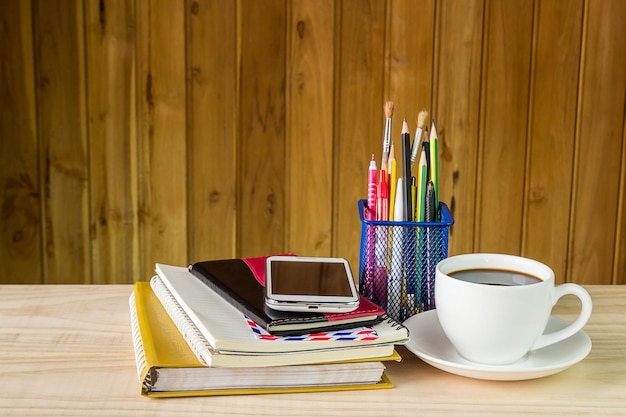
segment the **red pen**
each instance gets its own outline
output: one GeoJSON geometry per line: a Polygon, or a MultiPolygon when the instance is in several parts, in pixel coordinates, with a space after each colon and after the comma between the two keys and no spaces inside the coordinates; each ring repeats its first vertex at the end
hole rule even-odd
{"type": "Polygon", "coordinates": [[[386,171],[382,170],[380,171],[379,182],[377,187],[376,214],[376,220],[385,221],[389,219],[388,215],[389,209],[389,193],[388,184],[386,180],[386,171]]]}
{"type": "Polygon", "coordinates": [[[377,216],[376,213],[377,186],[376,179],[377,169],[375,159],[373,153],[372,156],[369,167],[368,172],[368,182],[367,205],[367,214],[366,219],[371,220],[375,220],[377,216]]]}

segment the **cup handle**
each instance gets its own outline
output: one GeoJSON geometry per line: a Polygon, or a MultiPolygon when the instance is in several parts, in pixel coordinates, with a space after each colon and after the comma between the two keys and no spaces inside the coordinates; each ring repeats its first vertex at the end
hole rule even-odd
{"type": "Polygon", "coordinates": [[[580,331],[587,322],[590,317],[592,310],[592,301],[590,295],[583,287],[576,284],[569,283],[558,285],[555,289],[555,299],[553,304],[554,306],[563,295],[573,295],[580,299],[582,306],[581,311],[577,319],[566,327],[560,330],[540,336],[530,350],[535,350],[556,343],[569,337],[580,331]]]}

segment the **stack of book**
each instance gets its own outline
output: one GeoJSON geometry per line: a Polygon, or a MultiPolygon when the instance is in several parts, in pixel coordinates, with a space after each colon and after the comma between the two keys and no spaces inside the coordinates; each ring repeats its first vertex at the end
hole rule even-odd
{"type": "Polygon", "coordinates": [[[156,264],[156,275],[148,282],[136,282],[129,300],[137,370],[143,395],[158,397],[296,392],[392,388],[391,383],[384,373],[384,362],[401,360],[393,346],[408,342],[408,332],[406,328],[387,316],[381,308],[362,297],[359,309],[351,313],[284,313],[263,308],[264,257],[201,262],[187,268],[161,264],[156,264]]]}

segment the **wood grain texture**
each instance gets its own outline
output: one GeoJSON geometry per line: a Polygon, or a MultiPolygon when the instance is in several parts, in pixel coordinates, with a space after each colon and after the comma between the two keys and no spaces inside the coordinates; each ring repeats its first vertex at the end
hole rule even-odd
{"type": "Polygon", "coordinates": [[[238,193],[238,212],[237,253],[241,256],[253,256],[283,252],[285,246],[285,175],[286,169],[285,154],[286,140],[285,136],[286,24],[286,7],[284,1],[272,0],[261,2],[251,0],[241,0],[241,36],[240,112],[238,136],[239,140],[238,193]]]}
{"type": "Polygon", "coordinates": [[[617,241],[616,239],[615,253],[612,284],[626,284],[626,277],[622,271],[626,270],[626,154],[625,150],[626,146],[626,117],[623,122],[622,135],[622,156],[620,172],[620,185],[617,212],[618,217],[616,225],[617,241]]]}
{"type": "Polygon", "coordinates": [[[139,239],[140,263],[141,278],[146,279],[152,275],[157,262],[179,265],[187,265],[187,174],[185,45],[185,8],[183,3],[160,0],[140,0],[138,4],[138,15],[147,16],[138,32],[138,46],[139,96],[137,104],[140,117],[138,124],[138,185],[140,235],[139,239]]]}
{"type": "Polygon", "coordinates": [[[92,255],[92,283],[126,283],[140,277],[138,251],[137,180],[137,143],[136,128],[133,116],[136,110],[135,87],[136,83],[134,70],[136,62],[135,50],[136,36],[134,25],[136,17],[133,3],[127,1],[93,0],[86,3],[86,25],[87,99],[89,154],[90,232],[92,255]]]}
{"type": "Polygon", "coordinates": [[[533,1],[507,2],[491,1],[487,3],[484,41],[483,66],[481,80],[481,112],[479,136],[474,245],[475,251],[519,254],[521,250],[522,214],[524,203],[524,188],[529,86],[533,13],[533,1]]]}
{"type": "Polygon", "coordinates": [[[571,215],[572,177],[576,120],[576,96],[578,81],[582,32],[583,1],[560,1],[539,2],[536,12],[536,29],[533,54],[533,77],[530,96],[531,105],[530,126],[528,141],[526,190],[522,254],[549,264],[554,270],[558,282],[565,281],[569,224],[571,215]]]}
{"type": "Polygon", "coordinates": [[[39,153],[42,196],[42,235],[44,282],[49,283],[89,282],[91,275],[91,258],[89,228],[88,148],[86,110],[85,101],[86,97],[83,16],[83,5],[81,1],[67,0],[59,4],[47,1],[33,1],[33,18],[35,42],[35,75],[37,82],[37,102],[39,153]]]}
{"type": "Polygon", "coordinates": [[[381,162],[385,99],[395,101],[392,137],[397,143],[404,116],[414,134],[417,112],[424,107],[436,122],[440,140],[440,199],[451,207],[455,222],[450,235],[449,254],[486,250],[534,257],[555,268],[559,281],[623,284],[626,268],[626,86],[624,28],[626,5],[620,0],[523,0],[516,2],[489,0],[345,0],[296,1],[138,0],[6,0],[0,8],[0,254],[2,283],[123,283],[150,277],[156,261],[184,265],[191,261],[292,252],[304,255],[341,256],[358,266],[361,227],[355,203],[366,196],[366,170],[372,153],[381,162]]]}
{"type": "Polygon", "coordinates": [[[613,271],[616,249],[624,242],[619,240],[619,230],[615,227],[619,213],[617,209],[619,196],[621,155],[624,149],[623,132],[623,104],[626,100],[626,27],[620,17],[626,14],[626,4],[621,1],[591,1],[586,8],[583,55],[581,59],[581,76],[577,122],[576,148],[572,206],[572,216],[570,228],[570,248],[567,278],[571,281],[593,284],[612,281],[620,276],[613,271]],[[606,62],[616,62],[616,66],[607,66],[606,62]]]}
{"type": "MultiPolygon", "coordinates": [[[[435,4],[433,0],[420,2],[418,8],[413,1],[404,0],[400,1],[387,2],[387,18],[385,30],[385,98],[394,101],[395,106],[392,129],[392,138],[395,142],[396,149],[400,150],[402,123],[405,117],[409,125],[412,142],[417,138],[414,137],[417,126],[417,116],[421,109],[429,110],[429,116],[433,116],[431,104],[433,69],[435,10],[435,4]]],[[[381,142],[384,124],[384,113],[381,112],[380,122],[381,142]]],[[[398,158],[398,172],[402,172],[401,158],[398,158]]],[[[380,151],[376,155],[380,161],[380,151]]]]}
{"type": "MultiPolygon", "coordinates": [[[[535,380],[504,382],[471,379],[450,374],[430,366],[402,347],[397,348],[403,360],[386,364],[386,371],[395,387],[390,390],[159,399],[141,397],[134,360],[128,302],[132,287],[128,285],[55,286],[25,286],[0,286],[0,363],[4,377],[0,379],[0,414],[11,415],[50,416],[51,412],[65,416],[163,416],[200,415],[249,416],[310,416],[313,409],[319,416],[410,416],[420,409],[420,414],[431,416],[529,416],[582,415],[622,416],[626,405],[626,392],[623,388],[623,379],[626,372],[626,336],[623,330],[626,325],[626,286],[587,286],[594,303],[594,312],[584,330],[592,340],[593,348],[584,360],[559,374],[535,380]],[[511,392],[515,392],[515,401],[511,400],[511,392]]],[[[580,308],[575,297],[565,297],[555,308],[558,316],[570,321],[580,308]]]]}
{"type": "Polygon", "coordinates": [[[334,216],[333,241],[333,255],[347,258],[355,269],[359,264],[359,247],[361,228],[357,208],[357,201],[367,197],[367,171],[370,158],[373,153],[379,162],[384,128],[383,96],[385,8],[383,2],[351,0],[338,3],[339,32],[337,41],[342,45],[337,64],[335,100],[337,121],[335,126],[334,161],[334,187],[333,206],[334,216]]]}
{"type": "MultiPolygon", "coordinates": [[[[412,0],[387,2],[385,37],[385,80],[384,98],[394,101],[394,113],[391,138],[395,145],[397,164],[397,172],[402,174],[401,132],[404,118],[409,126],[411,143],[421,143],[421,138],[415,138],[418,113],[426,109],[429,113],[426,123],[429,129],[431,117],[436,117],[431,106],[432,93],[435,13],[435,1],[421,1],[418,8],[412,0]]],[[[380,140],[382,144],[384,119],[380,117],[380,140]]],[[[381,160],[380,151],[377,152],[377,162],[381,160]]],[[[413,168],[412,174],[417,176],[417,167],[413,168]]]]}
{"type": "Polygon", "coordinates": [[[33,36],[31,3],[18,0],[5,1],[0,9],[0,49],[4,61],[0,68],[0,91],[0,205],[1,209],[0,232],[0,264],[2,268],[0,275],[0,281],[6,283],[42,283],[41,212],[40,206],[41,190],[38,166],[38,151],[34,68],[33,61],[33,36]]]}
{"type": "Polygon", "coordinates": [[[473,246],[475,210],[478,137],[478,121],[480,105],[480,77],[484,5],[482,1],[464,1],[464,7],[458,7],[455,1],[440,1],[437,7],[435,71],[433,101],[433,109],[442,157],[439,159],[440,193],[439,200],[448,203],[456,223],[450,230],[449,254],[467,253],[473,251],[473,246]]]}
{"type": "Polygon", "coordinates": [[[237,105],[237,50],[236,13],[235,2],[215,0],[187,1],[186,12],[188,16],[187,36],[188,52],[187,60],[188,86],[188,157],[188,218],[189,262],[236,257],[236,190],[238,182],[237,169],[237,139],[236,135],[237,105]]]}
{"type": "Polygon", "coordinates": [[[286,251],[311,256],[331,256],[333,177],[333,114],[334,86],[333,79],[335,58],[333,46],[335,31],[335,13],[332,0],[314,2],[301,0],[290,2],[287,32],[288,45],[286,71],[287,80],[286,97],[287,110],[286,117],[286,170],[285,175],[286,203],[286,251]]]}

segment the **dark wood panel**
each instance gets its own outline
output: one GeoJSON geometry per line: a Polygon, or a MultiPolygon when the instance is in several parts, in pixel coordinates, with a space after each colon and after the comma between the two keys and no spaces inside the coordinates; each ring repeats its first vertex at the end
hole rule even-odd
{"type": "Polygon", "coordinates": [[[582,33],[583,0],[563,2],[557,1],[538,2],[536,6],[535,44],[533,54],[533,78],[530,96],[531,105],[527,173],[522,254],[546,263],[554,269],[558,282],[565,281],[568,245],[568,236],[571,214],[572,180],[580,56],[582,33]]]}
{"type": "Polygon", "coordinates": [[[477,0],[465,2],[465,7],[458,7],[457,2],[450,0],[438,3],[437,10],[435,70],[433,102],[433,117],[436,123],[442,157],[440,157],[440,200],[448,204],[451,209],[455,222],[450,234],[449,253],[454,254],[470,252],[473,250],[475,211],[479,119],[483,21],[484,5],[482,1],[477,0]]]}
{"type": "Polygon", "coordinates": [[[259,2],[252,0],[243,0],[241,4],[241,33],[240,60],[241,72],[239,106],[238,154],[240,158],[237,176],[238,180],[238,215],[237,250],[238,256],[254,256],[282,252],[285,247],[285,142],[285,138],[286,20],[285,1],[273,0],[259,2]]]}
{"type": "Polygon", "coordinates": [[[137,4],[138,15],[142,17],[138,30],[138,123],[138,171],[139,249],[141,278],[147,279],[153,275],[155,262],[185,266],[187,262],[187,177],[186,102],[185,43],[185,3],[165,0],[139,0],[137,4]]]}
{"type": "Polygon", "coordinates": [[[38,124],[39,150],[43,228],[42,238],[44,275],[44,283],[91,282],[91,260],[89,224],[88,143],[85,99],[86,95],[84,50],[83,2],[69,0],[58,2],[40,0],[33,2],[34,49],[38,124]]]}
{"type": "Polygon", "coordinates": [[[290,2],[287,30],[288,47],[287,62],[286,159],[285,185],[286,191],[285,201],[286,216],[285,220],[286,236],[285,249],[290,252],[312,256],[331,256],[333,169],[333,98],[333,91],[335,16],[332,0],[316,1],[300,0],[290,2]]]}
{"type": "Polygon", "coordinates": [[[38,151],[34,75],[32,13],[30,1],[9,0],[4,2],[0,8],[0,49],[3,61],[0,67],[0,261],[2,268],[0,275],[0,283],[42,283],[41,213],[40,208],[41,191],[38,166],[38,151]]]}
{"type": "Polygon", "coordinates": [[[624,111],[626,98],[625,4],[618,0],[524,0],[516,3],[485,0],[456,1],[364,0],[283,1],[151,0],[102,0],[6,1],[0,6],[0,205],[2,282],[130,282],[151,277],[155,262],[183,265],[195,260],[261,255],[290,251],[305,255],[345,256],[357,269],[361,229],[355,203],[366,196],[366,170],[372,153],[380,165],[385,100],[395,101],[392,138],[398,142],[403,117],[414,132],[418,110],[425,108],[436,122],[440,141],[440,200],[451,206],[456,223],[450,234],[450,254],[474,251],[521,253],[552,265],[559,280],[586,283],[624,283],[626,278],[626,144],[624,111]]]}
{"type": "Polygon", "coordinates": [[[340,47],[337,60],[335,111],[336,116],[334,154],[334,192],[333,203],[334,217],[333,240],[333,255],[347,258],[356,271],[358,267],[359,246],[361,231],[356,201],[367,197],[367,170],[371,155],[375,154],[379,164],[384,122],[383,104],[384,48],[385,13],[384,2],[353,0],[338,2],[339,31],[337,35],[337,43],[340,47]]]}
{"type": "Polygon", "coordinates": [[[477,181],[474,247],[476,251],[519,254],[521,250],[525,179],[528,114],[533,16],[533,0],[514,2],[489,2],[486,13],[485,34],[483,41],[484,54],[481,84],[481,107],[477,181]]]}
{"type": "Polygon", "coordinates": [[[591,1],[586,9],[584,39],[581,61],[581,78],[577,119],[576,150],[570,235],[571,249],[568,260],[568,281],[590,284],[608,283],[612,280],[624,279],[623,271],[613,276],[614,258],[620,246],[624,246],[617,229],[620,180],[619,172],[624,150],[623,133],[624,104],[626,99],[626,27],[622,18],[626,13],[626,2],[614,1],[591,1]],[[607,61],[615,64],[607,66],[607,61]]]}
{"type": "MultiPolygon", "coordinates": [[[[421,1],[419,7],[415,7],[415,3],[410,0],[387,2],[387,18],[385,30],[385,98],[389,99],[394,101],[395,107],[392,130],[392,138],[399,146],[401,135],[402,122],[405,117],[410,127],[412,140],[417,124],[417,114],[424,109],[432,115],[431,99],[432,95],[435,13],[435,0],[421,1]]],[[[381,111],[380,122],[381,139],[383,128],[383,114],[381,111]]]]}
{"type": "Polygon", "coordinates": [[[236,253],[236,231],[237,147],[236,125],[237,117],[237,42],[235,2],[216,0],[187,1],[187,43],[188,105],[187,115],[189,124],[188,133],[188,213],[189,261],[233,258],[236,253]]]}
{"type": "Polygon", "coordinates": [[[92,283],[126,283],[140,278],[138,245],[137,188],[137,142],[134,116],[135,112],[135,47],[136,43],[134,3],[124,0],[86,1],[85,19],[87,104],[89,163],[90,232],[92,256],[92,283]]]}

